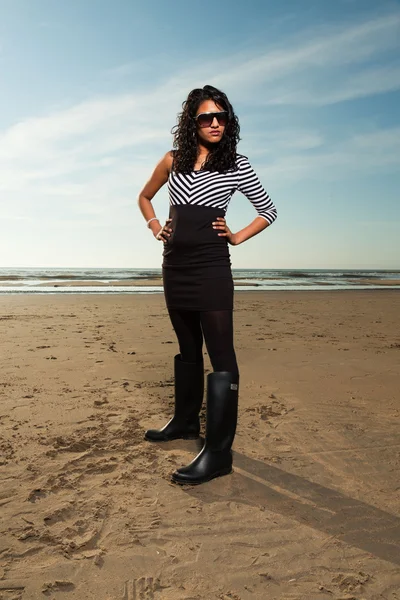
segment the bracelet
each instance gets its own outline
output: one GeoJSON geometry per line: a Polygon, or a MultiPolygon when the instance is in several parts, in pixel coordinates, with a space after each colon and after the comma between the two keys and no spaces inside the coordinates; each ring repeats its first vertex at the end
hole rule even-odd
{"type": "Polygon", "coordinates": [[[158,218],[156,217],[152,217],[154,218],[149,219],[146,224],[147,224],[147,227],[149,227],[150,222],[154,220],[158,220],[158,218]]]}

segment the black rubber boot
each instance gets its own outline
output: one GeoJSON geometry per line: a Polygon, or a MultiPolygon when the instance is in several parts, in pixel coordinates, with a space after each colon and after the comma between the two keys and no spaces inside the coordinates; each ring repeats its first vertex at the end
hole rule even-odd
{"type": "Polygon", "coordinates": [[[194,460],[187,466],[177,469],[172,475],[172,481],[181,484],[200,484],[216,477],[232,473],[232,453],[231,449],[236,431],[238,407],[238,378],[232,373],[224,371],[210,373],[207,378],[207,415],[205,445],[194,460]]]}
{"type": "Polygon", "coordinates": [[[183,362],[179,353],[174,358],[175,400],[175,409],[173,418],[161,429],[151,429],[145,432],[145,439],[149,441],[168,441],[176,439],[195,439],[199,437],[200,429],[200,422],[199,415],[203,401],[204,389],[204,362],[193,363],[183,362]]]}

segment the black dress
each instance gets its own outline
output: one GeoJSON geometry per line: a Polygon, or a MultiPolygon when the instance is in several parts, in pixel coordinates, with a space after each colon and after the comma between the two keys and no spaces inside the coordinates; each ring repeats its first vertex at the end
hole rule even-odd
{"type": "Polygon", "coordinates": [[[224,211],[217,208],[189,205],[171,206],[169,215],[172,220],[170,224],[172,231],[171,236],[164,245],[163,258],[163,277],[164,291],[167,307],[173,309],[205,311],[210,310],[233,310],[233,283],[228,245],[226,238],[218,235],[219,230],[212,229],[212,222],[219,216],[224,216],[224,211]]]}
{"type": "Polygon", "coordinates": [[[225,217],[227,207],[234,192],[239,189],[246,195],[256,208],[258,215],[272,223],[276,216],[276,209],[245,157],[237,154],[237,168],[224,173],[205,171],[193,171],[187,174],[177,173],[172,169],[168,181],[168,188],[170,200],[170,209],[169,216],[172,220],[169,225],[172,230],[170,238],[164,243],[162,268],[164,292],[167,308],[193,311],[232,310],[234,290],[229,249],[226,237],[217,235],[222,231],[214,228],[212,224],[218,216],[225,217]]]}

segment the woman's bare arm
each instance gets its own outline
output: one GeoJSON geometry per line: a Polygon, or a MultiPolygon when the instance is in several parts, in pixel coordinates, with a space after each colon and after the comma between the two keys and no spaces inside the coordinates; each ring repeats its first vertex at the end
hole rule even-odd
{"type": "MultiPolygon", "coordinates": [[[[152,199],[159,190],[167,181],[172,165],[172,156],[171,152],[167,152],[162,159],[158,162],[150,178],[143,187],[138,196],[138,205],[147,223],[149,219],[156,217],[154,209],[151,202],[152,199]]],[[[158,219],[152,221],[149,225],[155,236],[161,230],[161,225],[158,219]]]]}

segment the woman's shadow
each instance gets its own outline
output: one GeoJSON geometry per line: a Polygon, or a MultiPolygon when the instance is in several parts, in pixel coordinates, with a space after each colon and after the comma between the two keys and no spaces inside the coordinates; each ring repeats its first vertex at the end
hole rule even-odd
{"type": "Polygon", "coordinates": [[[249,457],[234,451],[234,474],[219,479],[215,479],[199,486],[183,486],[184,491],[189,495],[208,503],[220,500],[225,502],[229,500],[255,506],[262,506],[271,511],[296,520],[304,525],[308,525],[335,537],[340,540],[366,551],[381,559],[400,565],[400,518],[359,500],[349,497],[338,491],[323,486],[296,475],[287,472],[277,467],[249,457]]]}

